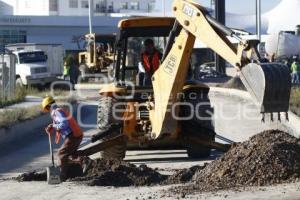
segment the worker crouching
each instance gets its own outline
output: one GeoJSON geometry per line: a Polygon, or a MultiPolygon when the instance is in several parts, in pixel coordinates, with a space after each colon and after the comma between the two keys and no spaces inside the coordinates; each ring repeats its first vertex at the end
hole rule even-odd
{"type": "Polygon", "coordinates": [[[61,136],[64,140],[62,145],[58,151],[59,164],[61,168],[61,180],[64,181],[68,178],[68,169],[70,165],[75,164],[81,164],[83,159],[79,158],[77,154],[77,150],[81,142],[83,137],[83,133],[79,125],[68,111],[57,106],[54,99],[51,97],[47,97],[43,100],[42,105],[44,112],[49,112],[54,123],[49,124],[45,129],[48,134],[54,131],[56,132],[56,137],[55,141],[57,145],[61,136]]]}

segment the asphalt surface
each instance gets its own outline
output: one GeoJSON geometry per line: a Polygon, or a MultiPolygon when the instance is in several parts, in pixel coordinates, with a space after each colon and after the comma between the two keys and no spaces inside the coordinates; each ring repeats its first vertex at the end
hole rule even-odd
{"type": "MultiPolygon", "coordinates": [[[[44,183],[19,183],[12,181],[4,181],[3,179],[18,175],[20,173],[36,169],[43,169],[50,165],[50,160],[48,142],[47,136],[41,134],[38,140],[25,145],[15,145],[14,150],[7,152],[1,157],[0,172],[0,193],[7,199],[24,199],[23,197],[29,197],[25,199],[98,199],[100,197],[103,199],[139,199],[151,197],[152,198],[162,198],[162,196],[157,196],[153,194],[161,194],[161,189],[166,187],[153,187],[149,188],[145,187],[139,188],[101,188],[101,193],[97,187],[91,188],[83,187],[68,183],[57,186],[49,186],[44,183]],[[13,188],[18,188],[23,187],[18,193],[14,192],[13,188]],[[83,191],[76,195],[72,194],[77,190],[83,191]],[[56,195],[50,195],[51,191],[56,195]]],[[[220,135],[226,138],[237,142],[246,140],[250,137],[264,130],[271,129],[283,129],[279,122],[272,122],[262,123],[261,118],[257,109],[251,102],[234,97],[228,97],[214,94],[210,94],[210,99],[214,109],[214,115],[216,132],[220,135]],[[246,109],[250,114],[244,114],[246,109]]],[[[144,163],[151,167],[156,168],[163,173],[170,174],[174,172],[174,169],[180,169],[190,167],[194,165],[202,165],[215,159],[221,154],[213,150],[211,157],[204,160],[192,160],[187,157],[186,151],[182,150],[157,150],[155,151],[128,151],[125,160],[138,164],[144,163]]],[[[209,193],[204,195],[198,195],[197,198],[202,199],[221,199],[228,196],[232,199],[246,198],[266,199],[272,190],[279,197],[285,198],[283,191],[288,191],[295,196],[300,198],[299,188],[299,184],[293,184],[280,187],[276,189],[278,186],[265,189],[257,188],[250,189],[256,192],[254,193],[247,191],[239,193],[228,191],[219,193],[219,195],[209,193]]],[[[84,142],[88,141],[90,136],[96,132],[96,121],[97,101],[93,100],[87,100],[78,106],[82,108],[78,113],[77,117],[84,125],[83,127],[86,132],[84,142]]],[[[83,92],[90,99],[97,98],[97,90],[87,90],[83,92]]],[[[54,146],[57,149],[59,145],[54,146]]],[[[168,197],[163,198],[168,199],[168,197]]]]}

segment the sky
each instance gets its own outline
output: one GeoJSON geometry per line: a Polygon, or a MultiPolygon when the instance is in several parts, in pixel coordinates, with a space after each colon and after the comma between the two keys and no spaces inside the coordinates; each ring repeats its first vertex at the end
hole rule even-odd
{"type": "MultiPolygon", "coordinates": [[[[256,0],[225,0],[226,4],[226,11],[229,12],[240,14],[254,14],[255,12],[255,4],[256,0]]],[[[281,0],[261,0],[262,4],[262,12],[268,11],[269,10],[275,7],[281,0]]],[[[210,5],[211,0],[194,0],[207,7],[210,7],[211,3],[210,5]]],[[[170,11],[172,3],[172,0],[165,0],[165,7],[167,11],[170,11]]],[[[157,0],[157,8],[162,8],[162,4],[163,0],[159,0],[158,2],[157,0]]]]}

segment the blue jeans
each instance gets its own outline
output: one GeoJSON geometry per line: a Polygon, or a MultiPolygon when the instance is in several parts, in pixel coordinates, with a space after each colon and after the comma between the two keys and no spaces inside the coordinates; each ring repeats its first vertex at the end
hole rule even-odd
{"type": "Polygon", "coordinates": [[[300,72],[295,72],[297,73],[293,73],[291,74],[292,78],[292,84],[300,84],[300,72]]]}

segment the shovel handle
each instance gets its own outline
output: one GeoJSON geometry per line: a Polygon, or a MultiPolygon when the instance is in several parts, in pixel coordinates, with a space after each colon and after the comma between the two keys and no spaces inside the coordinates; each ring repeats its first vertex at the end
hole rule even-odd
{"type": "Polygon", "coordinates": [[[52,161],[52,165],[54,166],[54,158],[52,145],[51,134],[51,133],[46,130],[46,131],[48,135],[49,143],[50,153],[52,161]]]}

